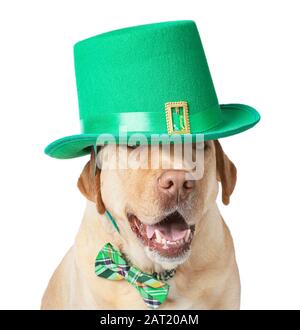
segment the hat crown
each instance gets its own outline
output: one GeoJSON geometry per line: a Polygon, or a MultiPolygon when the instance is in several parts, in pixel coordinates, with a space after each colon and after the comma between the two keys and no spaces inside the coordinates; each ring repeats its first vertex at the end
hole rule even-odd
{"type": "Polygon", "coordinates": [[[216,114],[206,122],[195,120],[190,122],[191,132],[197,133],[209,128],[219,121],[219,105],[196,24],[192,21],[173,21],[168,22],[149,24],[117,30],[101,34],[79,42],[74,47],[75,68],[80,115],[83,133],[109,133],[116,134],[121,123],[128,124],[130,131],[168,133],[166,120],[165,107],[166,103],[183,101],[188,104],[189,117],[204,111],[216,114]]]}

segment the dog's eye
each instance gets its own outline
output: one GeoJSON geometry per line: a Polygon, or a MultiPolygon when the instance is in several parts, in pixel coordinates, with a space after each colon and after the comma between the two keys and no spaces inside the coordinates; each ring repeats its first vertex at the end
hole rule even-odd
{"type": "Polygon", "coordinates": [[[138,148],[138,146],[136,145],[128,145],[127,147],[132,150],[138,148]]]}

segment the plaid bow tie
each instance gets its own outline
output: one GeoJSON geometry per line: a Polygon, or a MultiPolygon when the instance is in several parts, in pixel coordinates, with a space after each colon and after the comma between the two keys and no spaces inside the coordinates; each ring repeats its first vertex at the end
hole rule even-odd
{"type": "Polygon", "coordinates": [[[149,274],[141,272],[138,268],[128,265],[128,264],[120,252],[113,247],[109,242],[100,251],[95,262],[95,272],[97,276],[106,278],[110,280],[120,280],[124,279],[134,286],[138,291],[142,297],[147,306],[154,309],[159,307],[166,299],[169,290],[169,286],[167,283],[158,280],[149,274]]]}

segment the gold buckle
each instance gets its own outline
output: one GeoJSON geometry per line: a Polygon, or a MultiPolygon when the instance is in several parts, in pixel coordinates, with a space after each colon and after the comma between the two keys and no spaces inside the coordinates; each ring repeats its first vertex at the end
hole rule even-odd
{"type": "Polygon", "coordinates": [[[181,101],[177,102],[169,102],[165,103],[166,117],[167,127],[168,133],[169,135],[174,134],[189,134],[190,132],[190,126],[188,110],[188,103],[184,101],[181,101]]]}

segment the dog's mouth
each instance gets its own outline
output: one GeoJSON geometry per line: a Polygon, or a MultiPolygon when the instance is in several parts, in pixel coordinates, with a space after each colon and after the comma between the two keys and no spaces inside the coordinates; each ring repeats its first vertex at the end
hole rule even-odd
{"type": "Polygon", "coordinates": [[[163,257],[173,258],[183,254],[189,250],[195,229],[195,225],[189,226],[181,214],[177,211],[167,216],[157,223],[152,225],[148,225],[144,223],[133,214],[128,214],[128,219],[132,230],[143,243],[146,246],[152,251],[156,251],[163,257]]]}

